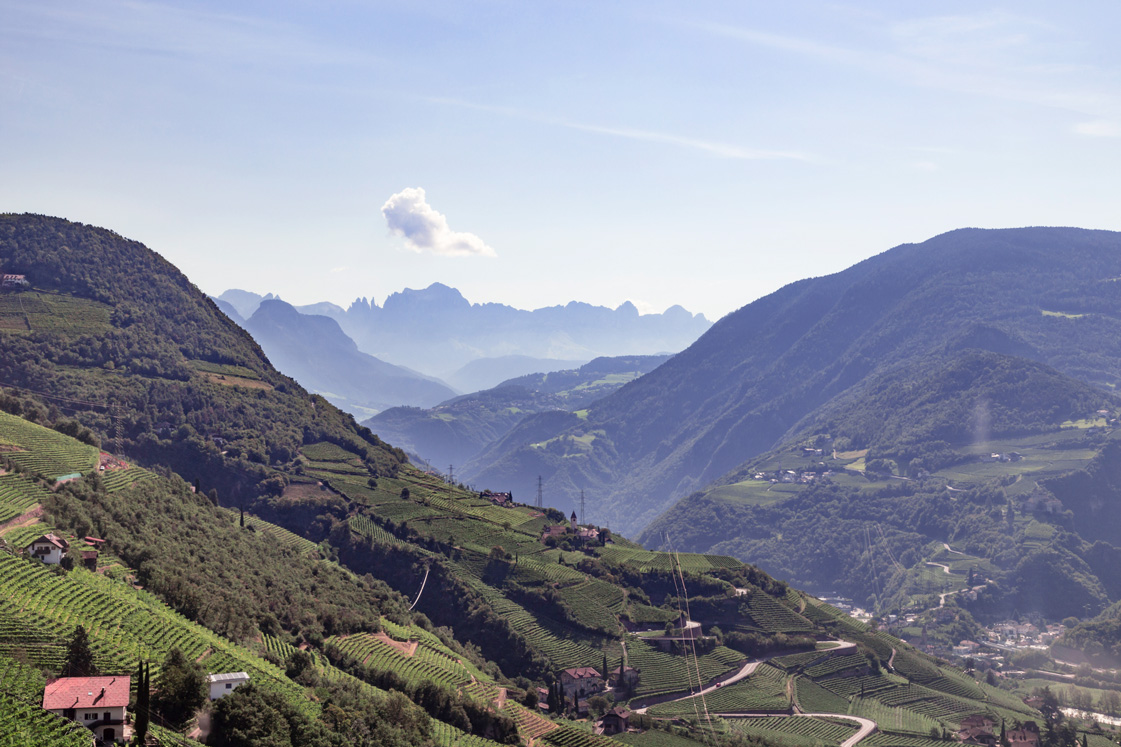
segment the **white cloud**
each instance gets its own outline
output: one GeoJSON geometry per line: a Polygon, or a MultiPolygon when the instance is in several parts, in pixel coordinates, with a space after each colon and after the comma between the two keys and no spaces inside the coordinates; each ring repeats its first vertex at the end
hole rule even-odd
{"type": "Polygon", "coordinates": [[[1082,135],[1096,137],[1121,137],[1121,124],[1111,121],[1099,120],[1097,121],[1082,122],[1074,126],[1074,133],[1082,135]]]}
{"type": "Polygon", "coordinates": [[[494,249],[485,244],[483,240],[474,234],[453,231],[449,228],[446,217],[431,207],[426,201],[425,189],[417,187],[405,189],[391,196],[382,207],[382,212],[392,233],[404,238],[408,248],[418,253],[427,252],[444,256],[496,256],[494,249]]]}

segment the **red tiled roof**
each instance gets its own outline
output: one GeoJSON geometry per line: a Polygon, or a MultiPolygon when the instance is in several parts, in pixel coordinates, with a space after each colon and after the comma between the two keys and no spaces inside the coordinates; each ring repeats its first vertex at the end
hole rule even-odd
{"type": "Polygon", "coordinates": [[[591,667],[579,667],[564,670],[564,673],[575,679],[592,678],[601,678],[601,674],[595,669],[591,667]]]}
{"type": "Polygon", "coordinates": [[[46,710],[54,710],[84,708],[109,708],[123,706],[127,707],[130,695],[130,676],[116,676],[76,677],[59,678],[45,687],[42,707],[46,710]]]}

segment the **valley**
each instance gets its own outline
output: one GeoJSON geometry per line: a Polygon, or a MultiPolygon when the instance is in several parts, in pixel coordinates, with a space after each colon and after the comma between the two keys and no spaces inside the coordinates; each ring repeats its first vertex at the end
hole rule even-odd
{"type": "MultiPolygon", "coordinates": [[[[393,413],[399,428],[455,426],[466,458],[457,475],[431,470],[393,438],[373,430],[276,369],[257,343],[159,255],[110,231],[39,216],[1,216],[0,261],[28,283],[1,296],[6,317],[0,366],[0,691],[11,729],[51,745],[89,743],[88,731],[42,709],[44,688],[58,676],[129,678],[129,718],[100,717],[96,729],[141,730],[161,745],[436,745],[440,747],[661,745],[934,747],[1024,724],[1017,747],[1105,747],[1109,733],[1056,715],[1046,674],[1065,678],[1064,656],[1082,656],[1090,669],[1072,675],[1099,695],[1121,690],[1106,661],[1114,647],[1119,551],[1108,542],[1118,454],[1114,395],[1047,362],[1019,357],[1007,337],[973,329],[972,344],[874,369],[832,395],[780,393],[792,369],[754,370],[726,345],[729,318],[677,356],[603,358],[571,371],[513,378],[502,386],[431,408],[393,413]],[[995,674],[959,670],[944,659],[989,625],[1025,614],[1063,622],[1068,628],[1022,681],[1004,674],[1024,657],[1016,651],[995,674]],[[628,507],[597,492],[625,464],[659,463],[626,490],[692,471],[685,453],[708,455],[685,498],[658,516],[650,504],[628,507]],[[686,376],[701,355],[728,365],[727,377],[778,397],[754,415],[726,399],[710,364],[699,381],[686,376]],[[864,622],[800,589],[836,589],[874,613],[864,622]],[[502,469],[521,460],[523,470],[548,466],[546,501],[502,469]],[[772,424],[749,445],[733,436],[761,418],[772,424]],[[209,703],[203,682],[240,683],[209,703]],[[651,519],[636,543],[625,534],[651,519]],[[589,510],[571,500],[584,489],[589,510]]],[[[810,329],[813,315],[803,309],[784,323],[810,329]]],[[[1078,318],[1038,314],[1045,324],[1083,322],[1078,318]]],[[[1079,362],[1107,376],[1101,359],[1079,362]]],[[[766,344],[786,345],[789,326],[766,344]]],[[[813,294],[804,283],[792,308],[813,294]]],[[[832,278],[834,302],[848,292],[832,278]]]]}

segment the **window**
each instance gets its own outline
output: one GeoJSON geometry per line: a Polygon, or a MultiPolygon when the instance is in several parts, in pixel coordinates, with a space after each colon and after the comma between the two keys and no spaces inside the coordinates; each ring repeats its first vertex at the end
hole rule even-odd
{"type": "Polygon", "coordinates": [[[97,714],[88,712],[84,714],[84,720],[92,720],[96,719],[96,715],[97,714]]]}
{"type": "Polygon", "coordinates": [[[226,683],[225,685],[225,689],[230,690],[232,689],[232,683],[226,683]]]}

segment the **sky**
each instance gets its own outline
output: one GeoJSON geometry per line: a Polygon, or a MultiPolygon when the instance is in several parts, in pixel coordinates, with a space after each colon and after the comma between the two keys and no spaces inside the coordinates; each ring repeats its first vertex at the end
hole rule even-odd
{"type": "Polygon", "coordinates": [[[828,274],[902,243],[918,242],[954,228],[1058,225],[1121,230],[1121,5],[1114,0],[1075,3],[893,2],[529,2],[316,0],[230,3],[0,0],[0,212],[35,212],[110,228],[161,253],[209,294],[233,288],[276,293],[291,303],[349,302],[440,282],[459,288],[468,299],[531,309],[575,300],[614,307],[629,299],[645,313],[678,304],[714,319],[800,278],[828,274]]]}

